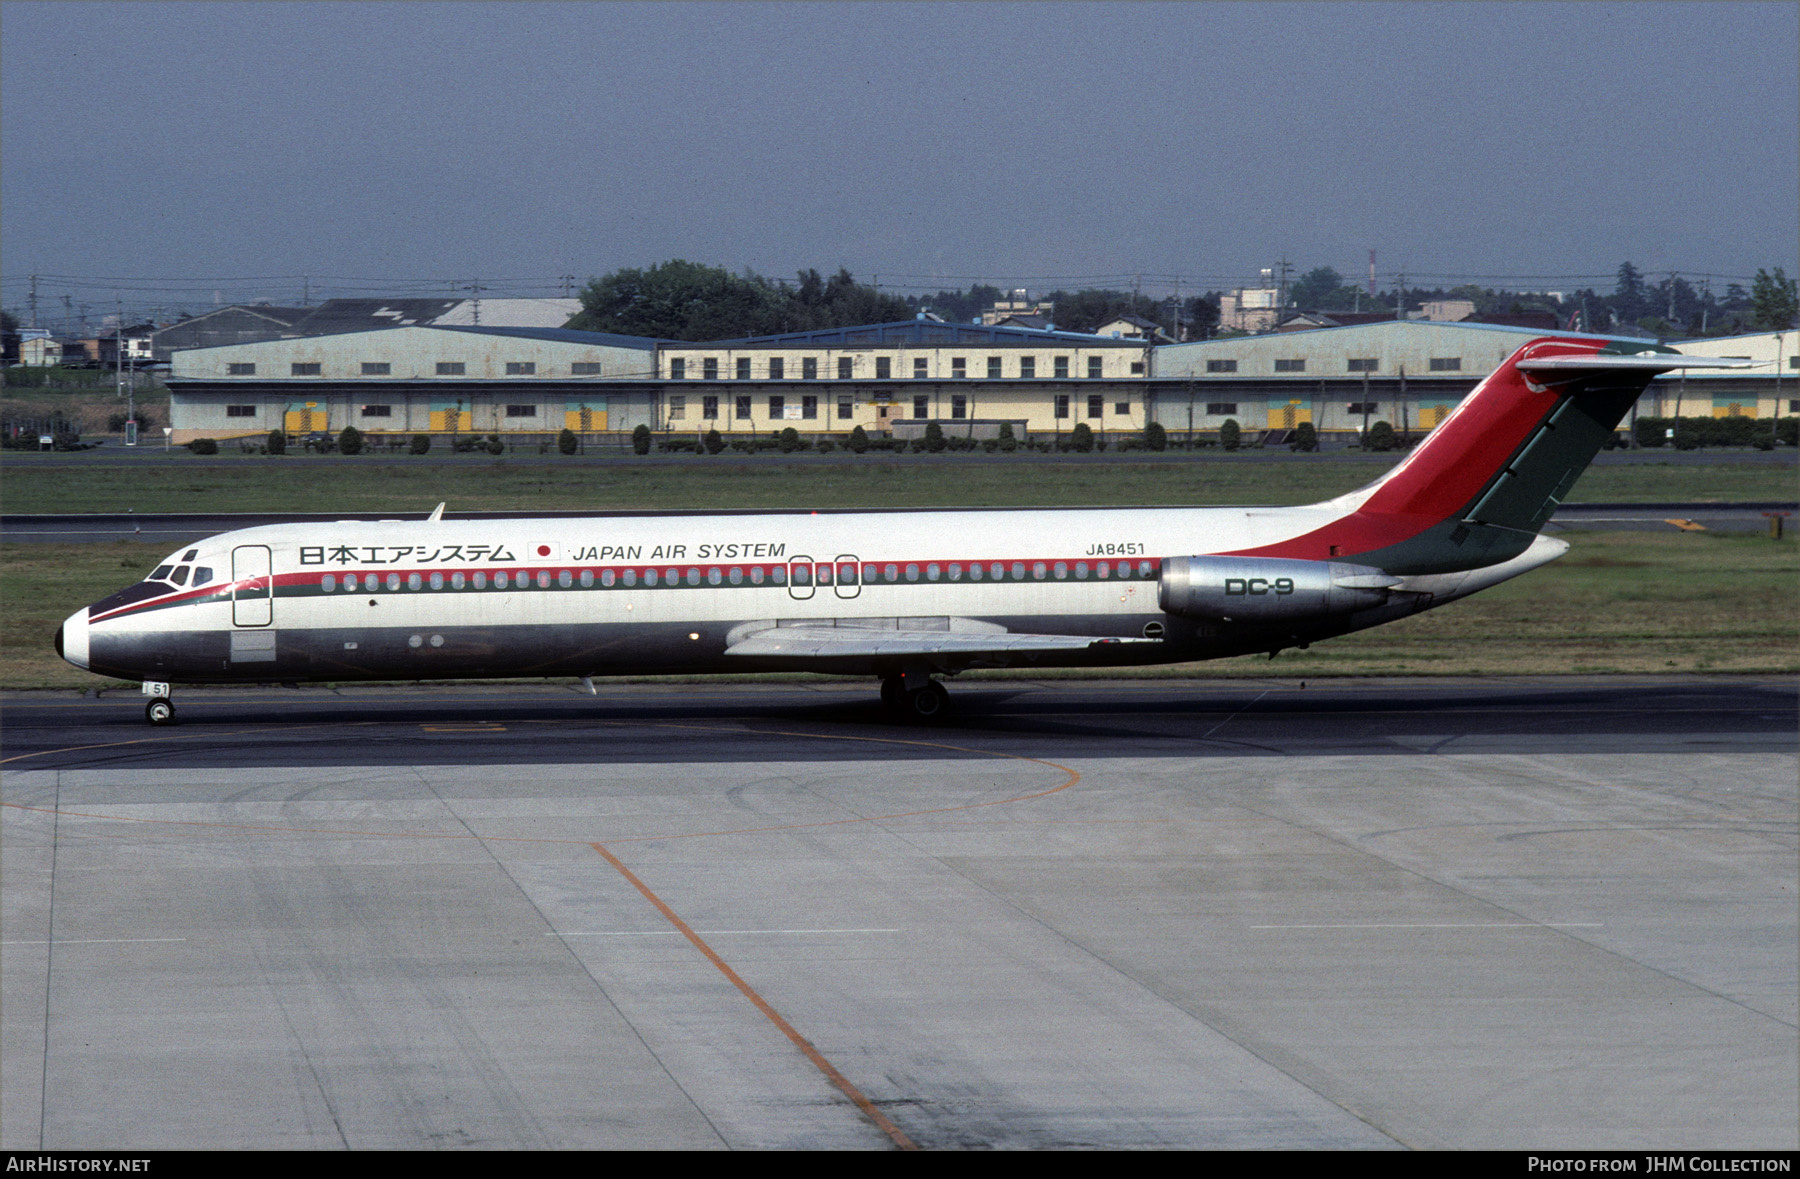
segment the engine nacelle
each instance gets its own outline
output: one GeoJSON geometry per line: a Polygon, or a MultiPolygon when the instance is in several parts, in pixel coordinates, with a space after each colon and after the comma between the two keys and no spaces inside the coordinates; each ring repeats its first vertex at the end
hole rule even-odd
{"type": "Polygon", "coordinates": [[[1163,559],[1158,589],[1159,607],[1166,612],[1199,619],[1239,623],[1288,622],[1344,614],[1381,605],[1388,599],[1388,589],[1402,580],[1376,568],[1345,563],[1281,558],[1193,556],[1163,559]]]}

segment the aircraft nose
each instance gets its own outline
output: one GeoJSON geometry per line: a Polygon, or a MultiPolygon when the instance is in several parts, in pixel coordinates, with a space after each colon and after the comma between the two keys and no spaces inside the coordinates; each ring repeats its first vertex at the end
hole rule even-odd
{"type": "Polygon", "coordinates": [[[85,671],[89,666],[89,636],[88,609],[84,608],[71,615],[58,629],[54,644],[58,654],[66,661],[85,671]]]}

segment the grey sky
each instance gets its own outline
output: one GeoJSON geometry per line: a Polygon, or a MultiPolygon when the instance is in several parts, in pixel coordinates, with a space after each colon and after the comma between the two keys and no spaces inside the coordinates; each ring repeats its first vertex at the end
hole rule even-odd
{"type": "Polygon", "coordinates": [[[1800,8],[1793,4],[1053,4],[795,5],[43,3],[0,4],[0,232],[7,308],[21,307],[26,274],[211,282],[229,297],[298,301],[298,282],[225,283],[235,277],[316,275],[424,282],[454,276],[542,283],[680,256],[789,278],[797,266],[844,267],[897,288],[994,281],[1172,276],[1211,288],[1249,279],[1281,257],[1364,276],[1371,247],[1382,275],[1608,275],[1626,258],[1645,270],[1746,276],[1762,265],[1800,269],[1800,8]]]}

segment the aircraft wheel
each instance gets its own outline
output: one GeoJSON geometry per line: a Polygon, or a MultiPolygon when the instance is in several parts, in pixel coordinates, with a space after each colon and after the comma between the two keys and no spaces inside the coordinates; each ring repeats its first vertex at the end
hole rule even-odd
{"type": "Polygon", "coordinates": [[[923,720],[930,720],[938,718],[947,710],[949,703],[948,693],[940,683],[933,682],[910,694],[906,701],[908,710],[914,719],[923,720]]]}
{"type": "Polygon", "coordinates": [[[890,678],[882,681],[880,695],[883,704],[891,710],[900,711],[906,704],[906,695],[902,680],[898,678],[890,678]]]}
{"type": "Polygon", "coordinates": [[[149,702],[146,706],[146,717],[149,724],[161,726],[174,724],[174,709],[172,703],[165,699],[157,699],[149,702]]]}

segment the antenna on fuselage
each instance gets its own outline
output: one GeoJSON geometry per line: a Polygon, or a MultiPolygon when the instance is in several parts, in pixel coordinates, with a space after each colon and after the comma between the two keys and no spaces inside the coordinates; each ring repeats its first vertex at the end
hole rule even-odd
{"type": "Polygon", "coordinates": [[[440,502],[428,517],[427,522],[440,522],[446,506],[446,502],[440,502]]]}

